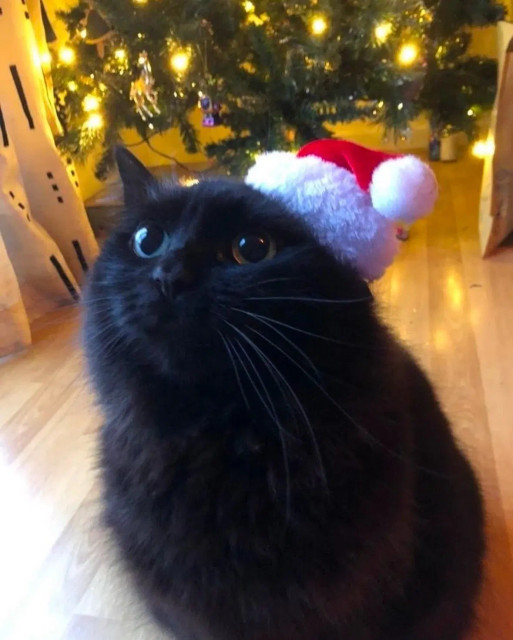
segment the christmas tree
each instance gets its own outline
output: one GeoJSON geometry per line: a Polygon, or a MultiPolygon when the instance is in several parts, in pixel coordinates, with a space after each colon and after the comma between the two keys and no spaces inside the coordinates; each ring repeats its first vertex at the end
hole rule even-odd
{"type": "Polygon", "coordinates": [[[421,112],[428,112],[434,130],[462,130],[473,136],[480,111],[491,106],[494,100],[496,64],[490,59],[469,56],[470,27],[490,24],[504,16],[503,6],[491,0],[189,0],[96,0],[93,4],[83,1],[70,11],[59,14],[67,26],[70,42],[56,53],[53,67],[56,97],[65,131],[61,144],[76,157],[83,158],[100,142],[106,150],[97,171],[104,174],[123,128],[135,128],[146,141],[155,133],[177,126],[188,152],[199,148],[198,132],[189,121],[192,110],[202,108],[205,126],[227,125],[230,134],[204,150],[233,173],[244,172],[257,153],[270,149],[294,149],[315,138],[330,136],[329,123],[366,118],[400,135],[407,131],[408,123],[421,112]]]}

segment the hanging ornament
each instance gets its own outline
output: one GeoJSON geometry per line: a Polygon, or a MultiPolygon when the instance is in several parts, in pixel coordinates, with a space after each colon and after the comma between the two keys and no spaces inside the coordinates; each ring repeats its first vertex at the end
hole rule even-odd
{"type": "Polygon", "coordinates": [[[284,136],[287,141],[288,142],[292,144],[295,142],[296,138],[297,131],[295,127],[289,126],[284,129],[284,136]]]}
{"type": "Polygon", "coordinates": [[[435,162],[440,161],[441,147],[441,142],[440,135],[438,131],[432,131],[430,136],[429,145],[429,160],[435,162]]]}
{"type": "Polygon", "coordinates": [[[202,126],[210,128],[222,125],[222,121],[220,113],[222,108],[220,103],[211,99],[211,97],[200,92],[199,95],[199,106],[203,114],[202,122],[202,126]]]}
{"type": "Polygon", "coordinates": [[[399,140],[402,142],[406,142],[411,140],[412,136],[412,132],[411,127],[407,126],[403,129],[402,129],[399,135],[399,140]]]}
{"type": "Polygon", "coordinates": [[[142,51],[139,55],[138,60],[138,66],[140,70],[139,78],[132,81],[130,91],[130,98],[135,104],[135,109],[144,122],[161,113],[157,103],[158,94],[154,87],[155,83],[150,62],[146,51],[142,51]]]}

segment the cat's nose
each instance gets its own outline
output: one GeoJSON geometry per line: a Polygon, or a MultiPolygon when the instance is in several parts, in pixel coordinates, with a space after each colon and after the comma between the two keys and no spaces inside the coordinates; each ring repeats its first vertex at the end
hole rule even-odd
{"type": "Polygon", "coordinates": [[[192,275],[182,266],[175,266],[169,270],[163,265],[157,265],[152,272],[152,280],[160,292],[165,298],[174,299],[190,287],[194,279],[192,275]]]}

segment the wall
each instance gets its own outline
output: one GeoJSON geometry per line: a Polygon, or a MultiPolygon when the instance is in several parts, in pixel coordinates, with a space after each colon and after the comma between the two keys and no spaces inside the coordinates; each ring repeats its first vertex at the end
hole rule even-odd
{"type": "MultiPolygon", "coordinates": [[[[362,122],[337,125],[333,129],[337,137],[346,137],[362,144],[389,149],[395,148],[391,142],[387,143],[383,141],[383,132],[380,127],[362,122]]],[[[191,155],[186,152],[176,130],[171,130],[162,135],[155,136],[152,140],[152,145],[157,149],[174,157],[181,162],[201,162],[205,160],[203,154],[199,153],[191,155]]],[[[136,144],[131,149],[147,166],[154,166],[168,163],[165,158],[155,153],[144,144],[137,144],[139,140],[137,133],[132,131],[124,131],[123,138],[127,144],[136,144]]],[[[495,27],[476,30],[472,45],[472,53],[477,55],[496,56],[495,27]]],[[[400,150],[426,148],[429,136],[428,123],[423,117],[411,124],[411,134],[408,139],[400,144],[400,150]]],[[[86,200],[103,185],[94,176],[95,157],[91,157],[85,165],[77,167],[79,174],[83,195],[86,200]]],[[[53,16],[56,10],[66,8],[75,4],[74,0],[45,0],[45,4],[55,29],[59,37],[65,38],[66,34],[62,24],[53,16]]],[[[226,130],[221,127],[214,129],[206,129],[200,127],[201,115],[198,111],[192,118],[200,133],[201,144],[205,145],[223,136],[226,130]]],[[[513,16],[513,0],[505,0],[510,16],[513,16]]]]}

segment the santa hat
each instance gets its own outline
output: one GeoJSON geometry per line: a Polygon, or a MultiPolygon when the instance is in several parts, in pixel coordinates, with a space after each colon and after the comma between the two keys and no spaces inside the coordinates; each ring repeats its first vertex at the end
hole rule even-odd
{"type": "Polygon", "coordinates": [[[436,179],[430,168],[416,157],[385,153],[368,149],[348,141],[328,139],[310,142],[296,154],[285,152],[274,152],[261,155],[247,175],[246,182],[258,190],[280,199],[295,213],[306,219],[321,242],[330,248],[341,259],[351,261],[365,278],[372,279],[379,277],[392,261],[399,247],[394,232],[398,221],[410,223],[430,212],[437,198],[438,190],[436,179]]]}

